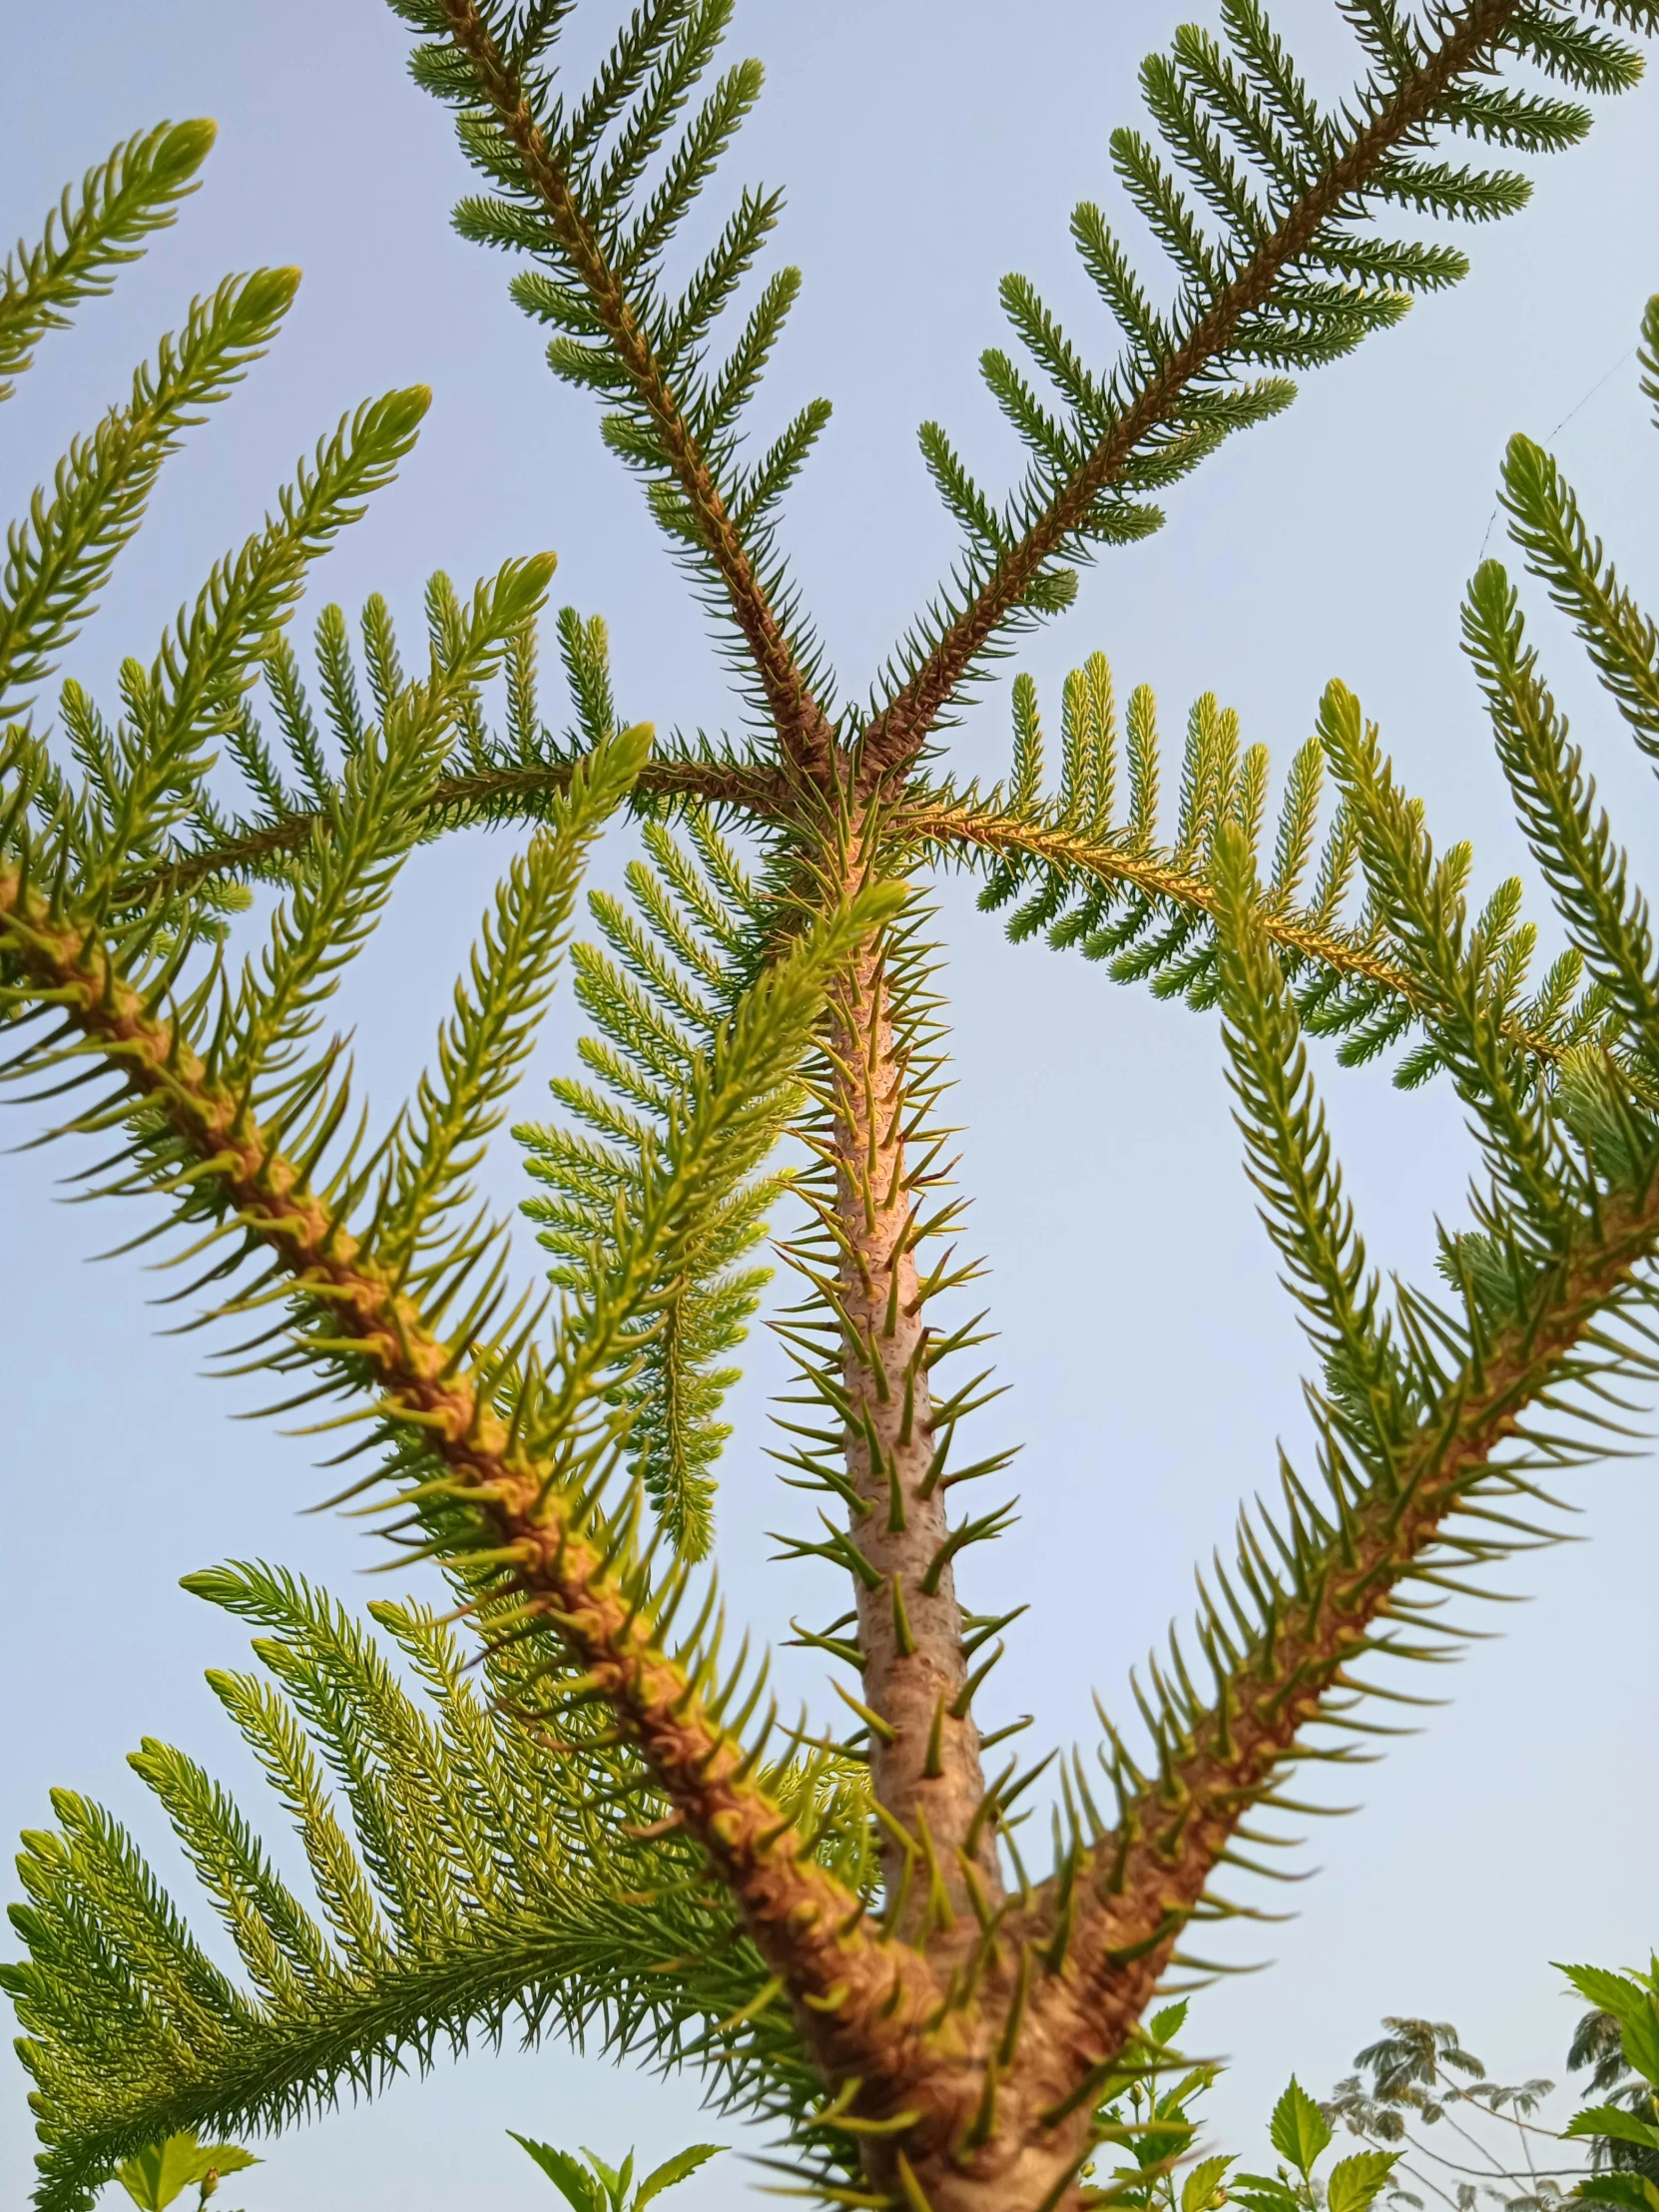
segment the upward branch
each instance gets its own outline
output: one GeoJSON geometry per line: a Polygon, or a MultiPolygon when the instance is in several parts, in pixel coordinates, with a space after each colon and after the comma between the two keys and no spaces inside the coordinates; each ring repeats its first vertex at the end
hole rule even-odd
{"type": "Polygon", "coordinates": [[[173,223],[180,199],[196,189],[196,174],[214,143],[215,125],[205,120],[161,127],[135,136],[87,175],[78,198],[67,189],[39,244],[32,250],[20,247],[0,271],[0,401],[15,391],[14,379],[30,366],[37,343],[46,332],[65,326],[71,306],[110,290],[115,269],[139,258],[145,237],[173,223]]]}
{"type": "MultiPolygon", "coordinates": [[[[1522,1432],[1525,1404],[1589,1370],[1573,1359],[1659,1244],[1659,1182],[1614,1197],[1515,1323],[1477,1350],[1449,1382],[1399,1462],[1341,1504],[1339,1526],[1310,1527],[1305,1499],[1292,1498],[1291,1567],[1277,1576],[1252,1535],[1243,1570],[1265,1593],[1266,1625],[1225,1667],[1219,1699],[1210,1709],[1169,1714],[1161,1772],[1127,1790],[1121,1820],[1093,1852],[1072,1945],[1076,1979],[1052,1989],[1049,2009],[1076,2022],[1080,2041],[1103,2058],[1115,2056],[1165,1970],[1185,1927],[1254,1808],[1269,1803],[1286,1761],[1319,1756],[1305,1741],[1323,1720],[1336,1720],[1358,1685],[1348,1670],[1370,1655],[1419,1656],[1401,1586],[1416,1576],[1434,1591],[1461,1590],[1444,1565],[1448,1521],[1474,1504],[1482,1484],[1524,1505],[1532,1485],[1492,1461],[1500,1446],[1522,1432]]],[[[1475,1536],[1452,1546],[1450,1573],[1464,1573],[1502,1547],[1475,1536]]],[[[1200,1628],[1206,1644],[1226,1655],[1235,1626],[1213,1611],[1200,1628]]],[[[1503,1520],[1503,1513],[1481,1509],[1482,1532],[1503,1520]]]]}
{"type": "Polygon", "coordinates": [[[753,661],[787,764],[820,783],[830,771],[833,748],[832,730],[801,666],[721,491],[624,285],[531,110],[523,85],[507,61],[474,0],[437,0],[456,50],[465,57],[524,170],[639,400],[647,409],[704,548],[718,571],[731,611],[753,661]]]}
{"type": "Polygon", "coordinates": [[[1082,464],[1066,477],[1039,518],[1001,553],[983,584],[939,637],[921,664],[869,724],[861,752],[865,778],[890,777],[913,759],[990,641],[1028,598],[1048,562],[1080,545],[1096,506],[1161,427],[1172,423],[1195,383],[1224,362],[1245,319],[1267,303],[1278,281],[1296,266],[1330,225],[1359,213],[1363,197],[1387,162],[1423,130],[1459,76],[1489,59],[1521,0],[1470,0],[1440,17],[1444,33],[1386,98],[1363,103],[1347,143],[1230,279],[1213,295],[1175,346],[1164,355],[1082,464]]]}
{"type": "Polygon", "coordinates": [[[60,913],[13,868],[0,868],[0,945],[121,1078],[132,1109],[148,1108],[166,1122],[180,1159],[180,1184],[222,1193],[222,1210],[270,1255],[279,1276],[329,1315],[331,1359],[348,1358],[371,1382],[390,1430],[406,1432],[437,1470],[431,1488],[477,1512],[491,1548],[468,1547],[474,1567],[508,1571],[530,1614],[552,1625],[591,1690],[607,1704],[736,1904],[782,1990],[811,2005],[811,2036],[828,2076],[880,2077],[896,2070],[895,2053],[938,1997],[930,1971],[918,1953],[876,1941],[857,1899],[815,1862],[803,1833],[756,1777],[757,1758],[724,1728],[703,1671],[669,1654],[657,1624],[684,1577],[655,1590],[620,1538],[605,1542],[565,1491],[558,1461],[526,1447],[523,1403],[509,1422],[495,1408],[496,1380],[474,1371],[475,1352],[432,1335],[416,1302],[310,1187],[307,1177],[134,984],[95,932],[60,913]]]}

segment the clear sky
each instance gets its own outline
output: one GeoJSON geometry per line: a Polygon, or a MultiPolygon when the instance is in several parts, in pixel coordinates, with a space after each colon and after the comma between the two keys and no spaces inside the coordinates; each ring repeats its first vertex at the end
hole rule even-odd
{"type": "MultiPolygon", "coordinates": [[[[441,564],[465,584],[512,553],[557,547],[559,595],[610,620],[624,710],[670,729],[727,721],[717,665],[635,494],[602,450],[586,403],[552,383],[495,262],[447,229],[462,173],[442,116],[402,75],[403,32],[375,0],[63,0],[11,15],[0,105],[0,208],[30,237],[60,186],[127,134],[166,116],[214,115],[223,133],[202,192],[140,270],[47,353],[0,423],[0,507],[10,512],[197,292],[232,268],[297,262],[306,279],[279,347],[171,469],[147,530],[70,665],[104,697],[320,432],[366,394],[425,379],[436,397],[417,455],[322,572],[318,600],[383,590],[412,630],[425,574],[441,564]]],[[[1212,687],[1283,760],[1305,735],[1328,676],[1358,689],[1442,836],[1472,835],[1487,884],[1521,857],[1456,638],[1458,593],[1486,543],[1503,440],[1516,427],[1552,441],[1636,588],[1659,600],[1659,436],[1646,430],[1630,355],[1642,302],[1659,280],[1659,84],[1605,111],[1589,145],[1544,167],[1531,212],[1472,240],[1473,277],[1308,387],[1288,417],[1235,443],[1172,499],[1165,534],[1086,575],[1078,609],[1020,650],[1056,715],[1058,678],[1095,646],[1162,696],[1167,726],[1212,687]]],[[[1305,1458],[1300,1344],[1237,1160],[1213,1021],[1117,987],[1073,956],[1009,945],[960,884],[944,885],[941,928],[958,1015],[959,1120],[1008,1391],[985,1431],[1024,1436],[1022,1524],[967,1584],[1035,1600],[996,1690],[1004,1710],[1091,1743],[1090,1687],[1121,1705],[1128,1668],[1190,1595],[1190,1564],[1227,1539],[1236,1500],[1273,1480],[1277,1435],[1305,1458]]],[[[1104,140],[1134,107],[1134,62],[1181,19],[1167,2],[740,4],[733,48],[767,60],[769,92],[725,174],[788,187],[782,252],[805,267],[807,291],[768,387],[776,411],[825,390],[837,411],[788,521],[801,575],[847,685],[858,690],[950,557],[912,437],[918,419],[942,416],[985,476],[1012,464],[972,364],[997,333],[996,278],[1020,267],[1104,342],[1065,243],[1076,199],[1115,200],[1104,140]]],[[[1443,1682],[1451,1705],[1360,1779],[1364,1811],[1317,1834],[1296,1920],[1258,1933],[1270,1969],[1201,1998],[1189,2042],[1238,2060],[1218,2099],[1223,2143],[1252,2148],[1287,2072],[1326,2088],[1385,2011],[1449,2016],[1500,2071],[1557,2072],[1573,2015],[1549,1959],[1642,1957],[1659,1932],[1651,1888],[1659,1508],[1643,1452],[1572,1480],[1581,1543],[1515,1565],[1479,1625],[1502,1634],[1443,1682]]],[[[0,1159],[6,1282],[0,1356],[8,1526],[0,1636],[6,1703],[0,1830],[43,1824],[53,1784],[99,1796],[175,1869],[126,1754],[147,1733],[181,1742],[260,1801],[200,1674],[242,1660],[242,1632],[176,1589],[181,1573],[233,1555],[285,1561],[365,1603],[362,1540],[349,1524],[295,1515],[321,1492],[306,1446],[230,1417],[256,1399],[200,1381],[202,1341],[163,1337],[138,1260],[84,1264],[140,1224],[106,1207],[62,1208],[50,1180],[79,1159],[37,1151],[0,1159]]],[[[660,2155],[711,2128],[689,2083],[658,2084],[555,2049],[472,2057],[284,2139],[234,2198],[256,2212],[395,2201],[404,2212],[550,2201],[503,2129],[660,2155]]],[[[479,835],[420,854],[344,1001],[371,1090],[389,1108],[418,1068],[505,847],[479,835]]],[[[1471,1155],[1443,1088],[1401,1099],[1379,1071],[1332,1077],[1331,1108],[1363,1223],[1382,1262],[1423,1275],[1436,1214],[1457,1219],[1471,1155]]],[[[757,1573],[788,1504],[761,1454],[777,1354],[760,1344],[724,1479],[722,1557],[730,1588],[769,1634],[835,1594],[818,1574],[757,1573]]],[[[1550,664],[1637,853],[1658,858],[1651,789],[1547,614],[1550,664]]],[[[1282,26],[1332,83],[1343,49],[1329,0],[1286,0],[1282,26]]],[[[953,740],[959,762],[995,774],[1008,744],[1005,682],[953,740]]],[[[0,2109],[0,2194],[21,2200],[32,2148],[14,2067],[0,2109]]],[[[675,2200],[693,2212],[750,2185],[726,2160],[675,2200]]],[[[525,1110],[570,1049],[566,1002],[527,1082],[525,1110]]],[[[616,10],[585,0],[575,39],[608,37],[616,10]]],[[[491,1172],[504,1205],[521,1194],[510,1146],[491,1172]]]]}

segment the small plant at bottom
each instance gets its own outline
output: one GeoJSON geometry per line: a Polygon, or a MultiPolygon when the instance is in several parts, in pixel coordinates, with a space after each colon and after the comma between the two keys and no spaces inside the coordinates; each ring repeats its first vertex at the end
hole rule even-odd
{"type": "Polygon", "coordinates": [[[575,2212],[641,2212],[658,2194],[683,2182],[721,2150],[722,2146],[698,2143],[681,2150],[633,2186],[634,2155],[631,2150],[620,2169],[613,2169],[584,2146],[581,2161],[564,2151],[510,2131],[514,2139],[557,2186],[575,2212]]]}
{"type": "Polygon", "coordinates": [[[198,2207],[207,2206],[225,2176],[262,2162],[242,2146],[226,2143],[200,2145],[194,2131],[184,2131],[144,2150],[123,2162],[115,2173],[132,2201],[146,2212],[162,2212],[192,2186],[199,2190],[198,2207]]]}
{"type": "Polygon", "coordinates": [[[1269,2136],[1282,2161],[1273,2176],[1246,2173],[1234,2177],[1229,2194],[1250,2212],[1309,2212],[1322,2204],[1328,2212],[1366,2212],[1389,2179],[1396,2159],[1393,2153],[1372,2149],[1339,2160],[1326,2176],[1317,2176],[1316,2167],[1334,2139],[1334,2130],[1322,2107],[1307,2094],[1293,2074],[1273,2113],[1269,2136]]]}
{"type": "MultiPolygon", "coordinates": [[[[1590,2138],[1597,2169],[1576,2190],[1577,2197],[1627,2207],[1629,2212],[1659,2212],[1659,1958],[1655,1956],[1647,1973],[1622,1974],[1587,1966],[1563,1967],[1572,1986],[1603,2014],[1616,2022],[1624,2069],[1637,2078],[1619,2091],[1618,2101],[1583,2108],[1566,2127],[1566,2136],[1590,2138]]],[[[1610,2059],[1597,2075],[1597,2084],[1619,2077],[1619,2071],[1610,2059]]]]}
{"type": "Polygon", "coordinates": [[[1315,2171],[1335,2136],[1329,2118],[1293,2076],[1272,2114],[1269,2139],[1283,2161],[1273,2176],[1234,2171],[1238,2154],[1211,2154],[1191,2160],[1200,2126],[1193,2109],[1223,2071],[1215,2062],[1187,2062],[1173,2046],[1188,2011],[1184,2000],[1155,2013],[1108,2096],[1097,2133],[1118,2147],[1125,2161],[1104,2178],[1091,2166],[1085,2200],[1090,2206],[1124,2208],[1126,2212],[1217,2212],[1231,2202],[1259,2212],[1366,2212],[1389,2179],[1396,2154],[1371,2149],[1339,2161],[1325,2177],[1315,2171]],[[1175,2075],[1174,2086],[1159,2090],[1160,2077],[1175,2075]]]}

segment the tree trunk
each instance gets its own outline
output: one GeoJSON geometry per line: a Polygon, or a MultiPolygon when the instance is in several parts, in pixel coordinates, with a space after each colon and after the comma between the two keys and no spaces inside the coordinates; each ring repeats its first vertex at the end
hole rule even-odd
{"type": "Polygon", "coordinates": [[[853,1514],[850,1535],[870,1571],[857,1582],[858,1645],[865,1658],[860,1699],[872,1714],[870,1752],[874,1796],[910,1842],[884,1829],[881,1860],[895,1934],[926,1944],[961,1922],[963,1936],[977,1936],[962,1861],[969,1861],[990,1904],[1003,1895],[991,1823],[978,1817],[984,1790],[977,1727],[961,1705],[967,1666],[951,1561],[938,1555],[947,1535],[945,1491],[939,1483],[928,1364],[929,1332],[921,1317],[913,1242],[918,1207],[906,1164],[907,1123],[914,1109],[908,1092],[905,1039],[895,1029],[884,945],[873,940],[854,961],[833,1001],[835,1209],[840,1241],[839,1292],[843,1315],[843,1385],[850,1413],[845,1434],[845,1468],[862,1510],[853,1514]]]}

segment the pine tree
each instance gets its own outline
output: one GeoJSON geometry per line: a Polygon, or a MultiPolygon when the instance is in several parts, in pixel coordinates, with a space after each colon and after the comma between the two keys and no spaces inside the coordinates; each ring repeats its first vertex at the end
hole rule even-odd
{"type": "MultiPolygon", "coordinates": [[[[1011,772],[990,792],[950,781],[942,735],[1015,634],[1070,602],[1077,563],[1159,527],[1153,495],[1293,396],[1283,372],[1335,359],[1464,269],[1451,244],[1390,237],[1391,219],[1489,220],[1520,208],[1525,181],[1447,153],[1456,135],[1540,153],[1582,136],[1588,96],[1630,86],[1653,0],[1344,2],[1366,73],[1344,102],[1321,106],[1253,0],[1223,0],[1220,36],[1189,29],[1142,71],[1151,131],[1112,137],[1118,179],[1167,252],[1173,283],[1149,286],[1094,207],[1072,219],[1079,256],[1118,327],[1117,355],[1095,367],[1024,278],[1002,288],[1022,356],[988,352],[985,379],[1030,455],[1010,493],[987,493],[936,424],[921,450],[963,540],[955,567],[863,702],[841,698],[789,573],[778,510],[828,417],[815,401],[759,454],[744,417],[798,287],[790,270],[746,292],[780,203],[750,191],[676,291],[668,250],[760,87],[752,62],[713,78],[729,0],[644,0],[584,90],[557,72],[567,0],[393,0],[487,190],[456,212],[463,233],[509,252],[556,373],[590,390],[726,647],[747,727],[733,740],[662,743],[617,715],[601,622],[557,616],[570,730],[542,722],[536,648],[552,557],[513,562],[466,599],[437,576],[413,676],[383,601],[317,621],[313,689],[286,635],[314,561],[410,450],[426,394],[399,391],[348,415],[104,710],[67,680],[50,728],[38,703],[185,425],[265,348],[294,290],[291,271],[233,280],[199,307],[13,530],[0,600],[0,983],[15,1079],[71,1094],[60,1128],[109,1138],[104,1179],[189,1276],[178,1298],[339,1448],[339,1502],[380,1517],[395,1563],[437,1561],[453,1605],[375,1604],[376,1633],[279,1568],[226,1565],[190,1586],[255,1626],[258,1671],[212,1677],[303,1846],[314,1898],[286,1887],[246,1815],[191,1757],[152,1740],[136,1756],[245,1966],[240,1982],[215,1964],[112,1814],[67,1791],[23,1849],[22,1963],[4,1969],[37,2086],[42,2212],[82,2206],[123,2160],[172,2136],[275,2128],[470,2036],[559,2030],[704,2076],[715,2102],[770,2122],[789,2187],[829,2203],[937,2212],[1053,2212],[1088,2200],[1083,2170],[1158,2053],[1142,2014],[1261,1864],[1313,1767],[1356,1757],[1404,1662],[1445,1656],[1486,1570],[1549,1533],[1550,1483],[1604,1446],[1627,1384],[1658,1373],[1648,1312],[1659,1231],[1659,975],[1646,912],[1495,562],[1474,578],[1463,619],[1498,753],[1567,944],[1535,987],[1518,883],[1471,907],[1469,848],[1436,849],[1355,697],[1338,684],[1286,774],[1269,846],[1270,762],[1208,696],[1190,716],[1173,835],[1160,828],[1157,705],[1093,656],[1063,687],[1059,781],[1048,782],[1035,688],[1016,682],[1011,772]],[[944,1015],[927,938],[930,870],[973,868],[1010,924],[1221,1016],[1247,1165],[1313,1348],[1311,1458],[1239,1518],[1238,1543],[1087,1762],[980,1735],[974,1703],[1021,1608],[963,1609],[955,1570],[1011,1516],[950,1494],[1006,1467],[971,1441],[986,1396],[942,1121],[944,1015]],[[846,1576],[844,1610],[801,1639],[825,1660],[834,1704],[791,1720],[746,1638],[732,1654],[708,1553],[731,1360],[757,1310],[769,1233],[800,1290],[777,1322],[799,1373],[777,1453],[809,1505],[784,1547],[846,1576]],[[415,844],[480,821],[520,832],[415,1097],[377,1134],[323,1019],[415,844]],[[1443,1239],[1441,1286],[1386,1287],[1369,1265],[1316,1094],[1305,1032],[1455,1088],[1483,1154],[1472,1229],[1443,1239]],[[522,1288],[473,1185],[567,951],[592,1032],[549,1126],[523,1129],[550,1280],[522,1288]],[[626,898],[594,898],[599,943],[569,949],[585,858],[620,811],[641,836],[626,898]],[[235,918],[258,885],[274,909],[255,950],[235,918]],[[1043,1775],[1054,1804],[1046,1859],[1025,1825],[1043,1775]]],[[[191,189],[211,133],[188,125],[135,140],[92,176],[0,290],[0,369],[9,377],[191,189]]],[[[1659,758],[1659,647],[1548,456],[1517,439],[1503,492],[1524,560],[1571,617],[1636,744],[1659,758]]],[[[1645,322],[1647,389],[1659,401],[1659,302],[1645,322]]]]}

